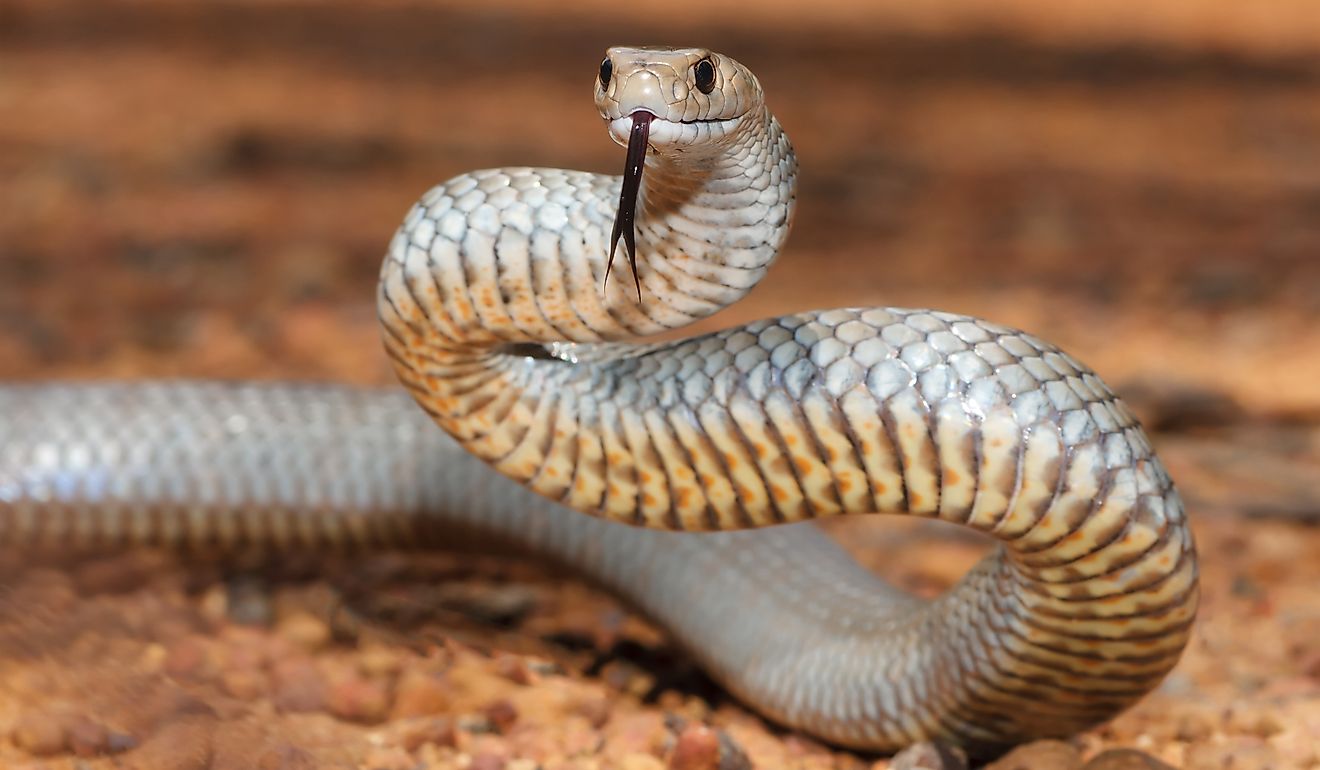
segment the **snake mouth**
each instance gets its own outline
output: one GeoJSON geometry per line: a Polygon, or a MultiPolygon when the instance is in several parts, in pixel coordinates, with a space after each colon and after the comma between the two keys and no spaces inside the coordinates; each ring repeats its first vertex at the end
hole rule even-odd
{"type": "Polygon", "coordinates": [[[631,115],[631,126],[620,195],[612,231],[604,281],[606,286],[619,240],[623,239],[637,291],[637,302],[641,302],[640,278],[636,264],[635,219],[636,208],[649,140],[651,122],[656,116],[647,110],[636,110],[631,115]]]}

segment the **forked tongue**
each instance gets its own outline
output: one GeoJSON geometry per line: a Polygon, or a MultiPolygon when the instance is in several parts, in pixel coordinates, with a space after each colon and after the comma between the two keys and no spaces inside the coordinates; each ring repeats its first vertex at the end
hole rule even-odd
{"type": "Polygon", "coordinates": [[[655,115],[640,109],[632,114],[632,123],[620,196],[613,227],[605,280],[606,286],[619,238],[623,237],[628,255],[628,260],[636,283],[638,302],[641,302],[640,280],[637,270],[635,236],[635,213],[648,143],[650,122],[655,115]]]}

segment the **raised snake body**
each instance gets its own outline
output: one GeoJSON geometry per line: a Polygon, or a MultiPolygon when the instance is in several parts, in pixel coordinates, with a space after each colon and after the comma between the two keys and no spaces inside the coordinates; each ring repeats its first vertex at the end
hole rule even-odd
{"type": "Polygon", "coordinates": [[[796,314],[675,343],[627,344],[625,340],[686,325],[737,300],[762,277],[786,238],[794,204],[796,160],[754,77],[733,59],[703,50],[613,48],[595,85],[596,103],[617,142],[627,142],[636,110],[653,114],[636,227],[636,287],[617,272],[604,283],[620,178],[565,170],[510,168],[467,173],[433,189],[416,204],[388,248],[377,293],[386,349],[416,401],[466,450],[433,429],[402,394],[330,387],[196,384],[8,386],[0,389],[0,539],[15,541],[409,542],[453,527],[499,537],[575,565],[658,620],[728,689],[773,719],[847,746],[889,751],[923,738],[942,737],[984,754],[1032,737],[1069,735],[1116,714],[1157,684],[1180,657],[1198,603],[1194,549],[1179,497],[1130,412],[1092,372],[1046,342],[978,319],[925,310],[848,309],[796,314]],[[871,577],[811,525],[694,535],[645,529],[739,530],[842,513],[908,513],[964,523],[1004,543],[939,600],[920,602],[871,577]],[[502,481],[473,455],[541,495],[502,481]]]}

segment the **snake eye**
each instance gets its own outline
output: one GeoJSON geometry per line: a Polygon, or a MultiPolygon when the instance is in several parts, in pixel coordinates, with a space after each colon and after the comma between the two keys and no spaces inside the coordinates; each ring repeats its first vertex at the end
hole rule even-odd
{"type": "Polygon", "coordinates": [[[697,63],[694,68],[696,88],[704,94],[709,94],[714,90],[716,72],[712,61],[708,58],[704,58],[697,63]]]}
{"type": "Polygon", "coordinates": [[[602,90],[607,89],[612,76],[612,64],[609,58],[605,58],[600,65],[599,76],[600,85],[602,90]]]}

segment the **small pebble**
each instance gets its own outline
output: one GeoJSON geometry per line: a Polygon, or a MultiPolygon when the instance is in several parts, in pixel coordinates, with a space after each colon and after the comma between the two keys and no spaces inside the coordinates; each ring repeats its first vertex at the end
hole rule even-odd
{"type": "Polygon", "coordinates": [[[890,770],[967,770],[968,766],[966,756],[958,748],[938,742],[923,742],[912,745],[895,755],[890,765],[890,770]]]}
{"type": "Polygon", "coordinates": [[[524,686],[534,684],[538,679],[532,672],[525,659],[512,655],[501,655],[495,662],[496,672],[501,676],[517,684],[524,686]]]}
{"type": "Polygon", "coordinates": [[[48,716],[32,714],[20,716],[11,731],[11,739],[16,746],[32,755],[41,756],[53,755],[65,751],[67,743],[65,727],[57,720],[48,716]]]}
{"type": "Polygon", "coordinates": [[[515,706],[508,699],[500,699],[489,705],[482,712],[491,723],[496,731],[502,734],[507,733],[517,721],[519,715],[515,706]]]}
{"type": "Polygon", "coordinates": [[[165,723],[144,739],[141,746],[135,749],[130,756],[133,768],[168,768],[172,770],[214,770],[218,765],[212,761],[215,748],[214,738],[217,722],[208,716],[184,717],[165,723]]]}
{"type": "Polygon", "coordinates": [[[652,755],[636,753],[631,753],[622,757],[619,763],[619,770],[665,770],[665,765],[661,760],[652,755]]]}
{"type": "Polygon", "coordinates": [[[507,761],[501,756],[493,753],[481,753],[474,756],[467,770],[504,770],[507,761]]]}
{"type": "Polygon", "coordinates": [[[452,687],[443,675],[419,670],[409,670],[402,673],[396,685],[394,708],[392,714],[393,718],[401,718],[442,714],[449,710],[452,700],[452,687]]]}
{"type": "Polygon", "coordinates": [[[1193,743],[1203,741],[1209,738],[1215,731],[1215,720],[1208,714],[1200,710],[1186,712],[1179,717],[1173,735],[1176,740],[1188,743],[1193,743]]]}
{"type": "Polygon", "coordinates": [[[264,750],[256,760],[256,770],[319,770],[319,766],[312,755],[306,751],[292,745],[284,744],[264,750]]]}
{"type": "Polygon", "coordinates": [[[226,667],[231,668],[257,669],[262,667],[270,660],[280,657],[273,648],[279,645],[288,645],[285,641],[265,633],[254,633],[247,629],[239,627],[230,627],[230,632],[226,636],[226,667]]]}
{"type": "Polygon", "coordinates": [[[716,730],[720,745],[720,753],[719,770],[753,770],[750,759],[739,744],[724,730],[716,730]]]}
{"type": "Polygon", "coordinates": [[[409,753],[398,747],[376,748],[368,752],[361,766],[369,770],[412,770],[417,767],[417,762],[409,753]]]}
{"type": "Polygon", "coordinates": [[[216,583],[205,590],[198,603],[198,610],[203,619],[213,627],[219,627],[227,620],[229,613],[229,606],[228,593],[223,584],[216,583]]]}
{"type": "Polygon", "coordinates": [[[358,677],[353,677],[337,683],[329,689],[326,701],[329,712],[342,719],[365,724],[374,724],[384,721],[390,710],[391,699],[386,689],[378,683],[358,677]]]}
{"type": "Polygon", "coordinates": [[[84,758],[94,757],[108,751],[108,732],[104,726],[87,718],[76,718],[68,725],[68,745],[75,755],[84,758]]]}
{"type": "Polygon", "coordinates": [[[110,731],[107,736],[106,748],[109,753],[118,753],[130,750],[134,748],[138,745],[138,740],[133,736],[129,734],[116,731],[110,731]]]}
{"type": "Polygon", "coordinates": [[[273,672],[273,702],[278,709],[285,712],[302,713],[319,711],[325,709],[326,695],[326,687],[322,675],[313,663],[306,659],[293,659],[282,661],[276,665],[273,672]]]}
{"type": "Polygon", "coordinates": [[[587,719],[592,728],[599,729],[607,723],[611,715],[611,704],[607,698],[588,698],[579,702],[575,708],[576,712],[587,719]]]}
{"type": "Polygon", "coordinates": [[[700,723],[690,723],[681,729],[668,762],[669,770],[718,770],[720,763],[720,741],[714,730],[700,723]]]}
{"type": "Polygon", "coordinates": [[[1083,770],[1175,770],[1171,766],[1141,751],[1133,749],[1114,749],[1102,753],[1093,758],[1084,766],[1083,770]]]}
{"type": "Polygon", "coordinates": [[[458,731],[452,719],[448,717],[440,717],[422,721],[405,729],[401,737],[402,745],[409,751],[415,751],[423,745],[454,747],[458,745],[458,731]]]}
{"type": "Polygon", "coordinates": [[[646,753],[658,756],[664,753],[672,745],[673,737],[670,731],[666,729],[663,718],[659,714],[652,712],[625,712],[613,713],[602,729],[605,739],[605,745],[601,755],[606,762],[633,753],[646,753]]]}
{"type": "Polygon", "coordinates": [[[1313,679],[1320,680],[1320,650],[1303,658],[1301,665],[1301,670],[1303,674],[1313,679]]]}
{"type": "Polygon", "coordinates": [[[1082,765],[1081,755],[1077,748],[1065,742],[1054,740],[1042,740],[1016,747],[1000,759],[986,766],[984,770],[1075,770],[1082,765]]]}
{"type": "Polygon", "coordinates": [[[325,647],[331,639],[331,633],[328,624],[308,612],[297,611],[280,620],[275,632],[282,638],[309,653],[317,651],[325,647]]]}
{"type": "Polygon", "coordinates": [[[271,599],[266,585],[257,579],[240,577],[233,580],[227,585],[228,593],[226,603],[229,620],[235,624],[258,627],[269,627],[273,614],[271,599]]]}
{"type": "Polygon", "coordinates": [[[200,636],[188,636],[174,642],[167,648],[163,663],[165,673],[175,678],[198,679],[208,678],[214,667],[210,649],[212,644],[205,638],[200,636]]]}
{"type": "Polygon", "coordinates": [[[229,670],[222,675],[221,684],[225,692],[232,697],[247,701],[255,700],[266,693],[266,679],[264,674],[258,670],[242,668],[229,670]]]}
{"type": "Polygon", "coordinates": [[[396,676],[403,666],[404,662],[399,652],[394,648],[378,644],[369,644],[362,649],[358,656],[358,668],[364,675],[380,678],[386,678],[396,676]]]}

